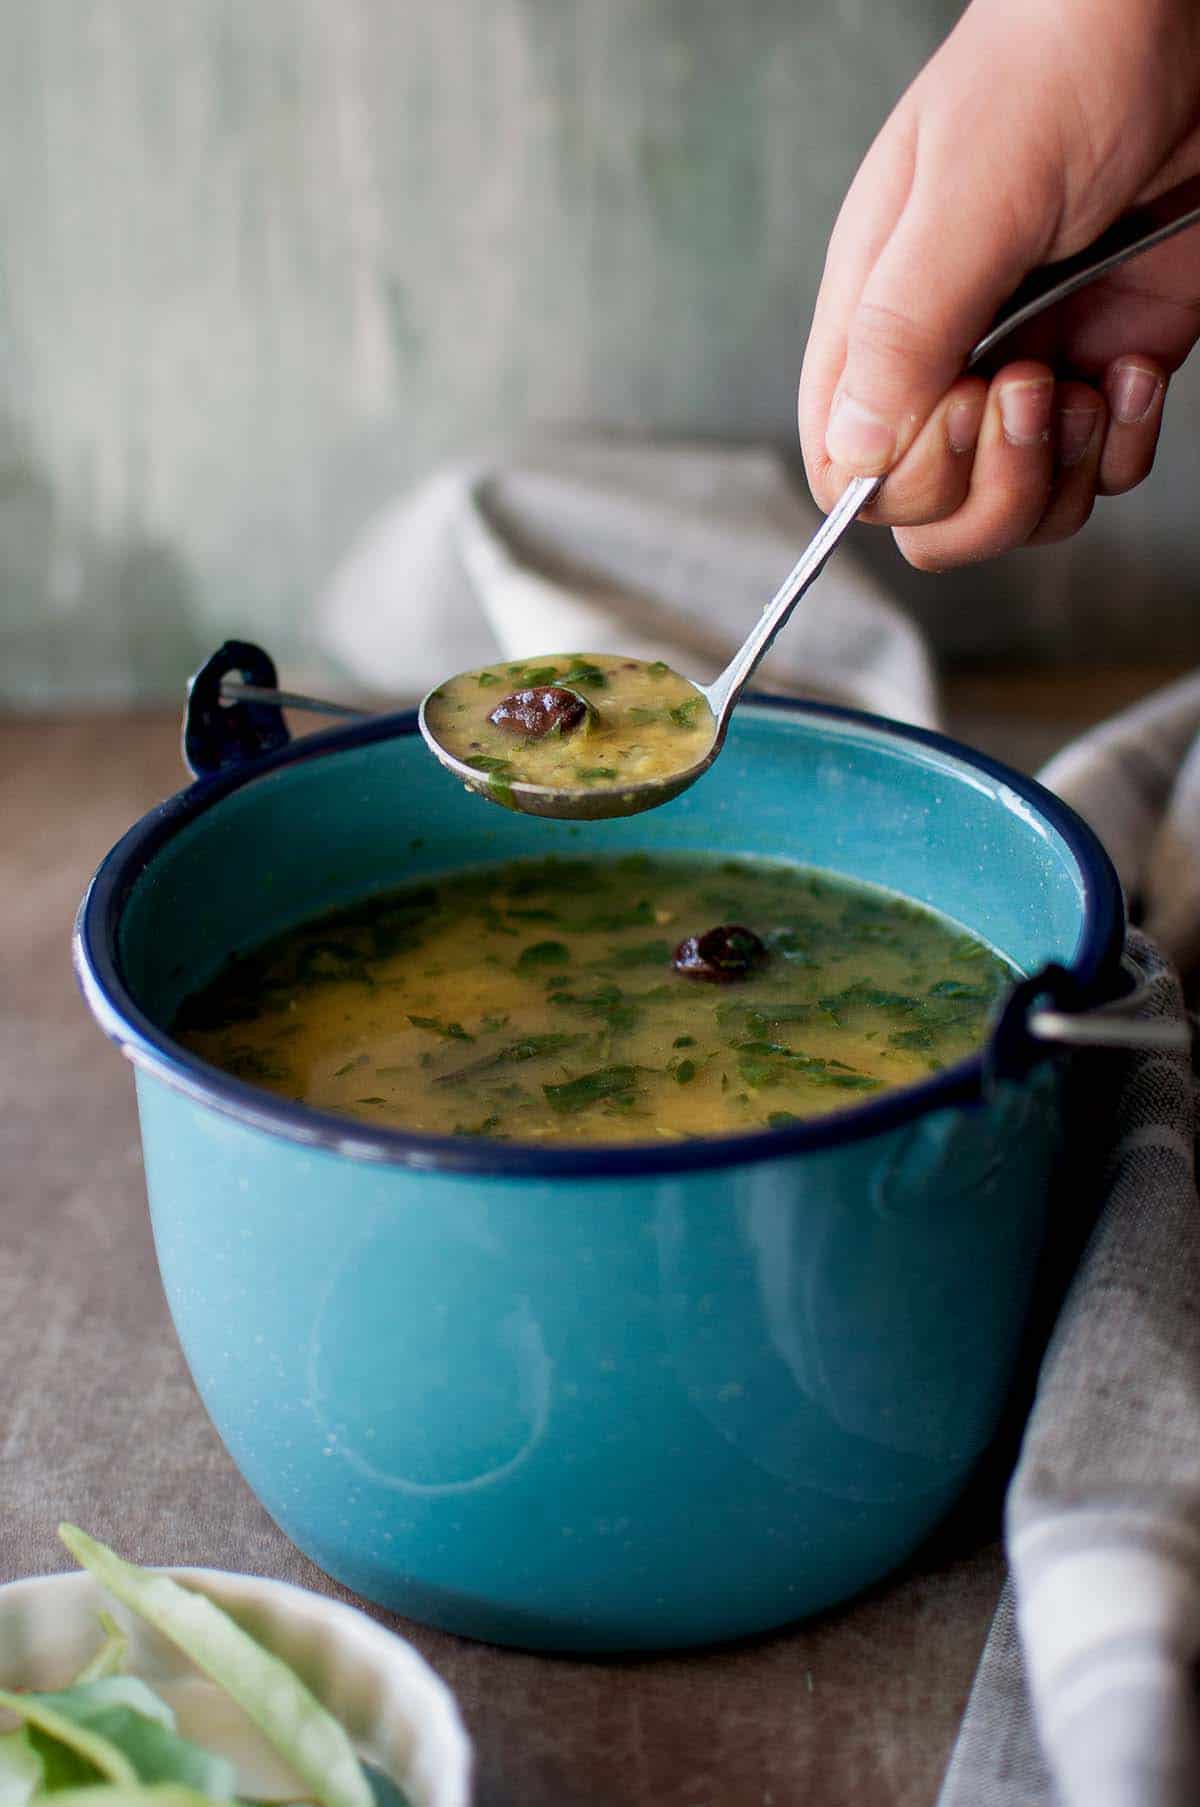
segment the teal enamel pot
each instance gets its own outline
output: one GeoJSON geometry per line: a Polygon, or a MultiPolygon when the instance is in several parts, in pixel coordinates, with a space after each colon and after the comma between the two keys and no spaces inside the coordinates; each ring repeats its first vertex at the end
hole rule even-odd
{"type": "Polygon", "coordinates": [[[458,789],[424,749],[411,714],[375,718],[289,743],[277,710],[244,702],[189,727],[193,761],[215,769],[134,826],[98,869],[78,916],[76,964],[93,1013],[134,1064],[154,1233],[167,1297],[198,1389],[235,1462],[277,1523],[324,1569],[375,1603],[470,1636],[531,1647],[597,1651],[690,1645],[764,1630],[845,1598],[901,1563],[951,1506],[995,1431],[1022,1343],[1060,1133],[1063,1060],[1041,1054],[1022,1026],[1034,994],[1089,1002],[1117,989],[1124,911],[1113,868],[1086,826],[1037,784],[944,737],[836,708],[765,699],[740,706],[726,750],[700,784],[653,814],[579,826],[510,814],[458,789]],[[233,952],[366,893],[485,861],[641,849],[783,857],[887,886],[939,909],[1004,953],[1025,975],[983,1052],[919,1084],[802,1125],[712,1141],[579,1149],[409,1135],[299,1107],[214,1070],[171,1039],[175,1008],[233,952]]]}

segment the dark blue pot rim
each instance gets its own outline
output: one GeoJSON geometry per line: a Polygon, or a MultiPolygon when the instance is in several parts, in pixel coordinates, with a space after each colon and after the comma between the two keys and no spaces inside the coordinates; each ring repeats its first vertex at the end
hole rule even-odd
{"type": "MultiPolygon", "coordinates": [[[[278,751],[231,771],[199,780],[148,813],[117,842],[96,872],[78,911],[73,946],[76,973],[86,1001],[104,1032],[135,1063],[190,1097],[262,1131],[358,1160],[454,1174],[582,1179],[671,1173],[780,1160],[807,1152],[842,1146],[908,1124],[934,1110],[978,1104],[983,1097],[986,1051],[968,1057],[928,1079],[799,1125],[679,1143],[547,1148],[541,1145],[422,1135],[369,1125],[270,1095],[214,1068],[178,1045],[140,1010],[125,985],[118,954],[117,926],[132,888],[160,849],[185,826],[245,785],[290,764],[418,732],[416,712],[406,710],[303,736],[278,751]]],[[[1080,945],[1068,969],[1089,998],[1110,994],[1116,982],[1125,930],[1123,897],[1117,875],[1096,836],[1069,806],[1033,780],[943,734],[836,705],[758,694],[746,701],[782,712],[846,721],[951,757],[1016,791],[1058,833],[1077,861],[1085,893],[1080,945]]]]}

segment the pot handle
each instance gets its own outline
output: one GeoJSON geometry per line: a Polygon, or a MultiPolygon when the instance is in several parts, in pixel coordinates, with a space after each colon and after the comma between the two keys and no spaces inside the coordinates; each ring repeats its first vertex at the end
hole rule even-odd
{"type": "Polygon", "coordinates": [[[232,769],[285,747],[291,738],[280,707],[273,703],[222,694],[223,680],[234,674],[253,689],[273,691],[277,683],[277,668],[267,651],[252,643],[229,639],[199,668],[189,681],[183,728],[182,756],[190,771],[199,779],[232,769]]]}
{"type": "Polygon", "coordinates": [[[1020,1078],[1052,1047],[1154,1051],[1184,1053],[1190,1050],[1192,1037],[1190,1022],[1138,1016],[1150,988],[1139,965],[1126,953],[1120,966],[1127,985],[1117,996],[1090,1004],[1077,979],[1060,965],[1051,964],[1016,985],[1006,999],[990,1039],[987,1061],[989,1077],[1020,1078]]]}

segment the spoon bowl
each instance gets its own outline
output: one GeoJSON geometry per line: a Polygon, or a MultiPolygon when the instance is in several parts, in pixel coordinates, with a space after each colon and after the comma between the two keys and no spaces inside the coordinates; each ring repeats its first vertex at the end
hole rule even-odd
{"type": "Polygon", "coordinates": [[[418,726],[425,743],[438,761],[469,790],[506,808],[535,816],[567,820],[597,820],[638,814],[666,803],[687,789],[708,770],[720,751],[728,727],[729,709],[720,717],[713,697],[718,685],[704,687],[684,678],[714,717],[715,732],[703,756],[673,771],[642,780],[601,785],[555,786],[502,777],[471,765],[455,755],[439,739],[431,726],[427,707],[435,691],[430,691],[419,705],[418,726]]]}

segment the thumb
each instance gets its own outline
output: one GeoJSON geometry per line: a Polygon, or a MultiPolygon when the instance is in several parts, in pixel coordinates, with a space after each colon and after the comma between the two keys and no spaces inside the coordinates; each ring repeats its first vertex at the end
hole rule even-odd
{"type": "Polygon", "coordinates": [[[996,194],[982,198],[977,165],[971,194],[963,195],[959,181],[923,183],[914,189],[874,263],[844,325],[844,359],[830,407],[825,437],[827,457],[848,474],[882,475],[902,458],[944,393],[961,373],[970,351],[1003,302],[1040,257],[1041,248],[1053,233],[1054,220],[1027,215],[1028,227],[1017,235],[997,230],[996,194]]]}

